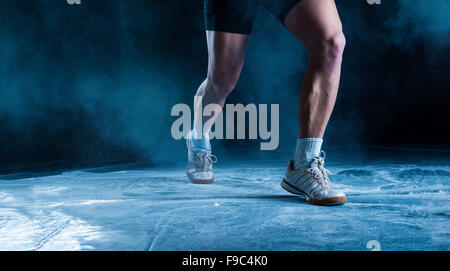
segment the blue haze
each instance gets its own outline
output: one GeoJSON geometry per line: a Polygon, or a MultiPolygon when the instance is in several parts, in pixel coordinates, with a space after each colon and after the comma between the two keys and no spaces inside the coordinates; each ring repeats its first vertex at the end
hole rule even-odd
{"type": "MultiPolygon", "coordinates": [[[[176,153],[184,153],[184,143],[170,138],[170,109],[176,103],[192,103],[192,95],[205,76],[207,61],[201,2],[195,1],[85,0],[81,6],[68,6],[65,1],[4,1],[0,13],[0,161],[2,166],[53,161],[66,161],[77,166],[122,161],[167,161],[176,153]]],[[[364,1],[347,1],[337,1],[348,42],[344,60],[342,82],[337,104],[326,137],[326,146],[408,144],[449,144],[449,131],[439,130],[448,119],[450,98],[448,94],[449,28],[449,3],[445,1],[385,1],[379,6],[370,6],[364,1]]],[[[280,123],[283,134],[278,152],[290,152],[297,133],[296,111],[298,90],[307,65],[307,55],[302,46],[266,10],[260,10],[250,44],[242,77],[229,101],[233,103],[279,103],[282,109],[280,123]]],[[[248,149],[256,150],[260,143],[251,141],[237,142],[214,142],[214,148],[229,152],[248,149]]]]}

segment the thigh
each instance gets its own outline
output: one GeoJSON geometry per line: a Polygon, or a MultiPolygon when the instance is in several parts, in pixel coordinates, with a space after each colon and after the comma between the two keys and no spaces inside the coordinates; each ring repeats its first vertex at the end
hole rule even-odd
{"type": "Polygon", "coordinates": [[[220,76],[220,77],[239,76],[244,60],[249,38],[249,35],[214,31],[207,31],[208,54],[209,58],[208,64],[208,75],[215,77],[220,76]]]}
{"type": "Polygon", "coordinates": [[[311,44],[313,46],[317,44],[318,40],[333,36],[342,32],[342,25],[334,0],[301,0],[295,7],[290,10],[285,19],[284,23],[287,29],[291,32],[307,47],[311,44]]]}
{"type": "Polygon", "coordinates": [[[290,10],[300,2],[300,0],[256,0],[258,1],[271,13],[283,24],[284,24],[285,19],[290,10]]]}
{"type": "Polygon", "coordinates": [[[258,6],[258,2],[255,0],[204,0],[204,9],[206,30],[211,31],[217,31],[241,34],[249,34],[251,33],[257,10],[258,6]]]}

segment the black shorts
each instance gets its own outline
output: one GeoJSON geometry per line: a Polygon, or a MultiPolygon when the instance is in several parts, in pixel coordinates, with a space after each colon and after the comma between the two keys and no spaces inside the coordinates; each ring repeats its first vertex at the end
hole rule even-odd
{"type": "Polygon", "coordinates": [[[270,12],[275,15],[282,24],[284,24],[284,20],[288,12],[301,0],[204,0],[204,9],[206,30],[245,34],[251,34],[253,23],[259,6],[262,5],[270,12]]]}

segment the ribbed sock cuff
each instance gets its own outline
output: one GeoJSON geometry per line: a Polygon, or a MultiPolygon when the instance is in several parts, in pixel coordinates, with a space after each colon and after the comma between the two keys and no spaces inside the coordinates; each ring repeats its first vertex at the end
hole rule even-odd
{"type": "Polygon", "coordinates": [[[210,150],[211,148],[211,146],[209,138],[209,134],[206,134],[202,133],[198,134],[195,130],[193,130],[189,133],[188,137],[190,141],[191,139],[192,145],[192,147],[195,149],[203,149],[210,150]]]}
{"type": "Polygon", "coordinates": [[[297,140],[297,144],[294,159],[294,165],[296,169],[303,167],[311,163],[315,157],[319,156],[321,150],[322,142],[323,144],[323,139],[319,138],[301,138],[297,140]]]}

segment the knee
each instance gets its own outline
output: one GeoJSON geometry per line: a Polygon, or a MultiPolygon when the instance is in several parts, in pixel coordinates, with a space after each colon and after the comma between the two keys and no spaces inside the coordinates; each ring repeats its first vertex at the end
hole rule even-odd
{"type": "Polygon", "coordinates": [[[336,66],[340,66],[344,50],[346,44],[346,40],[345,36],[342,31],[335,31],[323,36],[319,38],[315,45],[313,50],[315,54],[316,54],[320,57],[320,61],[327,67],[332,68],[336,66]]]}
{"type": "Polygon", "coordinates": [[[341,59],[343,54],[346,42],[346,41],[345,37],[342,31],[337,31],[332,34],[328,35],[325,35],[325,36],[321,38],[319,47],[323,56],[328,59],[333,60],[337,59],[341,59]]]}
{"type": "Polygon", "coordinates": [[[231,66],[224,68],[216,69],[208,74],[208,84],[210,88],[217,96],[222,97],[226,97],[232,92],[236,85],[240,75],[241,67],[240,65],[238,66],[231,66]]]}

